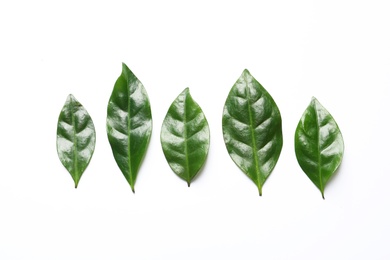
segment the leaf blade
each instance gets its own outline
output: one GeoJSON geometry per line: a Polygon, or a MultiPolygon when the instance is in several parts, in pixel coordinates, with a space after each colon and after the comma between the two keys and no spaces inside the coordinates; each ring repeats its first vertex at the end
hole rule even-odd
{"type": "Polygon", "coordinates": [[[67,99],[59,115],[57,126],[57,153],[61,162],[70,174],[75,184],[75,188],[77,188],[82,175],[89,164],[95,149],[96,135],[94,125],[92,120],[86,109],[77,100],[74,96],[70,94],[67,99]]]}
{"type": "Polygon", "coordinates": [[[138,172],[148,147],[152,131],[152,117],[150,103],[147,93],[142,83],[124,63],[122,65],[122,72],[115,84],[107,108],[107,120],[106,122],[108,139],[116,162],[122,173],[128,182],[133,192],[135,191],[135,184],[138,172]]]}
{"type": "Polygon", "coordinates": [[[297,126],[295,133],[295,151],[297,160],[301,168],[312,182],[320,191],[324,199],[325,187],[329,180],[334,174],[341,163],[344,151],[344,144],[341,132],[336,122],[330,113],[321,105],[317,99],[313,97],[309,105],[304,112],[297,126]]]}
{"type": "Polygon", "coordinates": [[[259,191],[259,195],[262,196],[262,187],[274,168],[279,158],[283,144],[282,131],[282,125],[280,112],[275,102],[271,96],[257,80],[250,74],[248,70],[244,70],[239,78],[232,87],[225,102],[223,113],[222,124],[223,134],[226,147],[231,158],[235,163],[256,185],[259,191]]]}
{"type": "Polygon", "coordinates": [[[200,170],[204,164],[208,153],[209,147],[210,132],[207,120],[201,108],[192,98],[187,87],[173,102],[168,110],[163,122],[160,135],[160,140],[164,155],[169,165],[175,174],[187,182],[188,187],[200,170]]]}

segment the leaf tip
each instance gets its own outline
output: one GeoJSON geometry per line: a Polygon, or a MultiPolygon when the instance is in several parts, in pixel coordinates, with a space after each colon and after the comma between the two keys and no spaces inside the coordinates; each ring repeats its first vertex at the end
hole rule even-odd
{"type": "Polygon", "coordinates": [[[262,196],[262,189],[261,185],[258,185],[259,196],[262,196]]]}
{"type": "Polygon", "coordinates": [[[122,63],[122,74],[123,76],[127,76],[129,71],[131,72],[127,65],[123,62],[122,63]]]}
{"type": "Polygon", "coordinates": [[[323,200],[325,200],[324,193],[322,190],[321,192],[323,200]]]}
{"type": "Polygon", "coordinates": [[[75,101],[76,100],[74,96],[75,95],[69,94],[67,98],[67,101],[75,101]]]}
{"type": "Polygon", "coordinates": [[[187,183],[188,187],[190,187],[190,182],[188,180],[187,183]]]}
{"type": "Polygon", "coordinates": [[[189,87],[187,87],[182,91],[183,92],[181,93],[186,95],[190,93],[189,87]]]}
{"type": "Polygon", "coordinates": [[[77,189],[80,179],[80,177],[78,176],[72,176],[73,182],[74,180],[75,189],[77,189]]]}
{"type": "Polygon", "coordinates": [[[312,102],[317,102],[319,101],[315,98],[317,97],[312,96],[311,101],[312,102]]]}

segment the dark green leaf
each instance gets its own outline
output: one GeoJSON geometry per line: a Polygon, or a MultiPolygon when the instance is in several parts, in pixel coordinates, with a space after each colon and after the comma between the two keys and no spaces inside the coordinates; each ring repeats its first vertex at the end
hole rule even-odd
{"type": "Polygon", "coordinates": [[[283,145],[281,116],[278,107],[270,95],[254,77],[250,74],[248,70],[244,70],[242,74],[231,89],[224,106],[222,123],[224,140],[229,154],[232,159],[241,170],[257,185],[261,197],[262,194],[262,187],[268,177],[274,168],[278,160],[283,145]]]}
{"type": "Polygon", "coordinates": [[[57,152],[61,162],[71,175],[75,183],[75,187],[77,188],[80,178],[87,167],[92,157],[95,147],[96,138],[94,125],[90,116],[83,106],[70,94],[67,99],[65,104],[63,107],[59,116],[57,127],[57,152]]]}
{"type": "Polygon", "coordinates": [[[336,122],[328,111],[313,97],[311,102],[303,114],[296,129],[295,136],[295,151],[298,162],[302,169],[310,179],[320,190],[323,198],[324,198],[324,189],[327,183],[339,166],[343,157],[344,145],[342,135],[336,122]]]}
{"type": "Polygon", "coordinates": [[[161,141],[163,152],[172,170],[181,178],[187,182],[188,186],[204,164],[208,153],[210,136],[208,123],[200,107],[192,98],[187,87],[174,101],[171,105],[163,122],[161,133],[161,141]]]}
{"type": "Polygon", "coordinates": [[[109,142],[111,146],[114,157],[120,169],[130,185],[133,192],[136,179],[139,169],[146,152],[152,132],[152,117],[149,99],[146,91],[143,85],[123,62],[122,73],[116,82],[108,104],[107,113],[107,131],[109,142]]]}

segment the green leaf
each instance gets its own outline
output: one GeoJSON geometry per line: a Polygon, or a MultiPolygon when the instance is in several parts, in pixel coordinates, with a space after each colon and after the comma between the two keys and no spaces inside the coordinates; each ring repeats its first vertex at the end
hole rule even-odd
{"type": "Polygon", "coordinates": [[[149,99],[146,91],[143,85],[124,63],[122,65],[122,73],[116,82],[108,104],[107,113],[107,129],[108,139],[112,149],[113,155],[120,169],[130,185],[133,193],[137,175],[149,143],[152,131],[152,117],[149,99]]]}
{"type": "Polygon", "coordinates": [[[67,99],[60,113],[57,126],[57,152],[61,162],[71,175],[75,183],[75,188],[77,188],[80,178],[87,167],[92,157],[95,147],[96,136],[93,122],[90,116],[84,107],[70,94],[67,99]]]}
{"type": "Polygon", "coordinates": [[[336,122],[329,112],[313,97],[310,104],[302,115],[295,132],[295,149],[296,157],[300,166],[309,178],[318,188],[321,192],[323,199],[324,197],[324,190],[326,185],[341,163],[344,150],[344,145],[342,135],[336,122]]]}
{"type": "Polygon", "coordinates": [[[244,70],[242,74],[231,89],[224,106],[222,123],[224,140],[229,154],[235,164],[257,185],[260,196],[262,195],[262,187],[274,168],[278,160],[283,145],[281,116],[278,108],[272,97],[254,77],[250,74],[248,70],[244,70]]]}
{"type": "Polygon", "coordinates": [[[209,148],[209,142],[210,136],[208,123],[205,116],[200,107],[192,98],[187,87],[174,101],[171,105],[163,122],[160,136],[163,151],[166,159],[172,170],[181,178],[187,182],[188,187],[205,162],[209,148]]]}

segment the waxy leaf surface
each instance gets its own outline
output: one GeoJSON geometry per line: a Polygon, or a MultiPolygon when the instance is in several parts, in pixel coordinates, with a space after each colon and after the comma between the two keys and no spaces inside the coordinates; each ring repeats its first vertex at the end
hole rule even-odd
{"type": "Polygon", "coordinates": [[[296,129],[295,136],[295,149],[296,157],[300,166],[309,178],[318,188],[321,192],[323,199],[324,197],[324,189],[329,180],[341,163],[344,149],[343,137],[336,122],[329,112],[313,97],[312,101],[303,114],[296,129]]]}
{"type": "Polygon", "coordinates": [[[224,106],[222,123],[224,140],[229,154],[232,159],[241,170],[255,183],[258,188],[260,196],[262,195],[262,187],[274,168],[278,160],[283,145],[281,116],[278,108],[272,97],[254,77],[250,74],[248,70],[245,70],[231,89],[224,106]]]}
{"type": "Polygon", "coordinates": [[[152,117],[149,99],[146,91],[143,85],[127,66],[123,62],[122,73],[116,82],[107,107],[107,129],[108,139],[112,149],[113,155],[122,173],[130,185],[133,193],[137,175],[149,143],[152,131],[152,117]]]}
{"type": "Polygon", "coordinates": [[[57,152],[61,162],[71,175],[77,188],[78,184],[83,173],[87,167],[92,157],[95,148],[96,136],[93,122],[90,116],[84,107],[75,99],[73,95],[69,95],[60,113],[57,126],[57,152]]]}
{"type": "Polygon", "coordinates": [[[187,87],[174,101],[171,105],[163,122],[160,137],[163,151],[167,161],[173,171],[181,178],[187,182],[188,186],[204,164],[208,153],[210,136],[208,123],[205,116],[200,107],[192,98],[187,87]]]}

